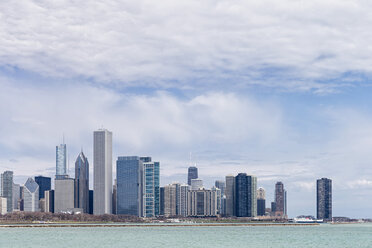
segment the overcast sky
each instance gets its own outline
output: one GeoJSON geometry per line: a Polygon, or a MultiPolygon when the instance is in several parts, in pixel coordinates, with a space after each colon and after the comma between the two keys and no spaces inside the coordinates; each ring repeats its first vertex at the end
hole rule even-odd
{"type": "Polygon", "coordinates": [[[41,175],[51,176],[55,175],[55,146],[62,142],[63,133],[68,148],[71,176],[75,159],[82,148],[92,165],[93,131],[103,126],[113,132],[114,165],[118,155],[148,155],[161,162],[161,185],[176,181],[185,183],[190,151],[192,164],[196,163],[207,187],[228,174],[246,173],[258,176],[258,185],[267,189],[267,207],[273,199],[275,181],[282,181],[288,192],[288,213],[292,217],[302,214],[315,215],[315,183],[317,178],[326,177],[333,179],[333,216],[371,217],[372,197],[372,46],[372,5],[371,1],[331,0],[306,1],[300,0],[263,1],[231,0],[94,1],[64,0],[53,1],[41,0],[2,0],[0,6],[0,171],[14,170],[16,182],[23,184],[29,176],[41,175]]]}

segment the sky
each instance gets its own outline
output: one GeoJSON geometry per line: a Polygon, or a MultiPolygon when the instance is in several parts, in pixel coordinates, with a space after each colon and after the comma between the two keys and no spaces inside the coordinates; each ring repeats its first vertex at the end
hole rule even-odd
{"type": "Polygon", "coordinates": [[[371,217],[372,196],[372,34],[370,30],[372,23],[372,2],[362,0],[323,0],[305,1],[301,0],[263,1],[239,0],[118,1],[36,0],[2,0],[0,5],[0,171],[13,170],[16,183],[23,184],[28,177],[38,175],[55,176],[55,147],[65,139],[68,148],[70,173],[72,177],[75,159],[82,149],[87,156],[92,168],[93,131],[103,127],[113,132],[113,167],[117,156],[129,155],[150,156],[161,163],[161,186],[175,181],[186,183],[187,166],[196,164],[207,188],[228,175],[242,172],[258,176],[258,186],[267,190],[267,207],[273,199],[275,182],[282,181],[288,193],[288,213],[291,218],[303,214],[316,215],[316,179],[324,177],[333,179],[333,216],[371,217]]]}

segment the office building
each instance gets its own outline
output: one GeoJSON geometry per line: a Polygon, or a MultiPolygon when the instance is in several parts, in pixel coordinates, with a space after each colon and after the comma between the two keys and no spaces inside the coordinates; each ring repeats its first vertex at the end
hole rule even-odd
{"type": "Polygon", "coordinates": [[[117,158],[117,170],[116,168],[117,176],[117,213],[119,214],[132,215],[142,217],[143,215],[143,163],[139,156],[122,156],[117,158]]]}
{"type": "Polygon", "coordinates": [[[215,186],[211,188],[211,190],[216,196],[216,214],[221,215],[221,190],[215,186]]]}
{"type": "Polygon", "coordinates": [[[151,157],[141,157],[140,159],[142,160],[144,168],[144,179],[143,186],[144,184],[143,205],[143,217],[154,217],[160,215],[160,188],[159,184],[160,172],[160,162],[151,162],[151,157]]]}
{"type": "Polygon", "coordinates": [[[253,217],[257,216],[257,181],[256,177],[249,175],[245,173],[239,173],[235,178],[235,197],[236,195],[235,202],[235,212],[237,217],[253,217]]]}
{"type": "Polygon", "coordinates": [[[204,180],[200,179],[196,178],[198,179],[191,179],[191,190],[197,190],[203,188],[203,181],[204,180]]]}
{"type": "Polygon", "coordinates": [[[265,195],[265,191],[261,186],[258,190],[257,188],[257,216],[265,216],[266,214],[266,208],[265,195]]]}
{"type": "Polygon", "coordinates": [[[271,216],[275,216],[276,208],[276,203],[275,202],[271,202],[271,216]]]}
{"type": "Polygon", "coordinates": [[[163,216],[164,214],[164,189],[165,189],[164,187],[160,187],[160,215],[163,216]]]}
{"type": "Polygon", "coordinates": [[[83,210],[84,213],[89,213],[89,163],[86,157],[83,152],[84,151],[81,151],[76,160],[75,165],[75,184],[74,189],[75,195],[74,204],[75,208],[79,208],[83,210]]]}
{"type": "Polygon", "coordinates": [[[177,210],[177,199],[178,201],[177,193],[177,189],[179,185],[178,183],[175,183],[171,184],[164,186],[164,216],[169,217],[176,216],[178,215],[177,210]]]}
{"type": "Polygon", "coordinates": [[[66,144],[61,144],[58,146],[56,146],[56,178],[66,177],[68,173],[67,172],[67,151],[66,144]]]}
{"type": "Polygon", "coordinates": [[[94,192],[93,190],[89,190],[89,214],[93,214],[93,210],[94,198],[94,192]]]}
{"type": "Polygon", "coordinates": [[[187,210],[188,198],[187,198],[190,187],[189,185],[180,185],[179,196],[179,205],[177,209],[179,209],[179,215],[185,217],[187,216],[187,210]]]}
{"type": "Polygon", "coordinates": [[[39,210],[39,185],[32,178],[28,178],[28,179],[24,185],[23,190],[23,210],[27,212],[38,212],[39,210]]]}
{"type": "Polygon", "coordinates": [[[54,201],[54,212],[57,213],[65,213],[72,209],[74,209],[74,179],[66,177],[67,178],[63,178],[55,179],[54,201]]]}
{"type": "Polygon", "coordinates": [[[105,129],[101,129],[94,132],[93,162],[94,168],[93,172],[94,176],[94,202],[93,206],[94,210],[93,213],[96,215],[106,214],[110,214],[112,210],[112,188],[113,184],[112,175],[112,132],[105,129]]]}
{"type": "Polygon", "coordinates": [[[235,178],[233,175],[230,175],[226,176],[226,181],[225,194],[226,198],[225,215],[228,216],[235,216],[235,178]]]}
{"type": "Polygon", "coordinates": [[[7,212],[10,213],[13,211],[13,171],[5,171],[5,172],[1,174],[1,181],[0,179],[1,186],[1,190],[0,195],[5,198],[7,199],[7,212]]]}
{"type": "Polygon", "coordinates": [[[279,217],[285,217],[286,215],[286,198],[285,196],[286,194],[283,183],[281,182],[277,182],[275,186],[275,203],[276,208],[275,215],[279,217]]]}
{"type": "Polygon", "coordinates": [[[35,182],[39,185],[39,200],[43,198],[45,198],[45,191],[51,190],[51,178],[49,177],[40,176],[36,176],[35,178],[35,182]]]}
{"type": "Polygon", "coordinates": [[[19,207],[21,193],[20,191],[21,189],[19,184],[13,184],[13,209],[16,210],[20,210],[20,205],[19,207]]]}
{"type": "Polygon", "coordinates": [[[193,179],[197,179],[198,177],[198,171],[197,167],[193,166],[192,166],[188,168],[188,185],[191,185],[191,180],[193,179]]]}
{"type": "Polygon", "coordinates": [[[327,178],[322,178],[317,180],[317,219],[332,220],[332,180],[327,178]]]}
{"type": "Polygon", "coordinates": [[[217,216],[217,196],[216,191],[209,190],[205,189],[199,189],[197,190],[192,190],[188,191],[188,216],[197,217],[208,217],[217,216]]]}
{"type": "Polygon", "coordinates": [[[224,196],[225,195],[225,191],[226,185],[225,181],[221,180],[216,180],[215,183],[215,187],[216,187],[221,190],[221,196],[224,196]]]}
{"type": "Polygon", "coordinates": [[[7,198],[3,197],[0,196],[0,215],[4,215],[7,214],[7,198]]]}
{"type": "Polygon", "coordinates": [[[45,200],[45,212],[55,213],[54,212],[54,190],[47,190],[49,191],[45,191],[45,196],[44,194],[45,200]]]}

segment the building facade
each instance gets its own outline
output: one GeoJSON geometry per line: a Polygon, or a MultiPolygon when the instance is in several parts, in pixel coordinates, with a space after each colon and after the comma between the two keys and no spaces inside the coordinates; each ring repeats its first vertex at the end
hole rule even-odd
{"type": "Polygon", "coordinates": [[[54,190],[47,190],[49,191],[45,191],[45,196],[44,194],[45,200],[45,212],[49,212],[54,213],[54,190]]]}
{"type": "Polygon", "coordinates": [[[284,217],[287,215],[286,210],[286,190],[285,192],[284,186],[282,182],[277,182],[275,186],[275,203],[276,208],[275,215],[279,217],[284,217]]]}
{"type": "Polygon", "coordinates": [[[177,192],[178,194],[177,189],[179,185],[179,184],[174,183],[172,184],[171,184],[164,186],[164,216],[169,217],[178,215],[177,210],[177,201],[178,199],[177,192]]]}
{"type": "Polygon", "coordinates": [[[198,177],[198,171],[197,167],[193,166],[192,166],[188,168],[188,185],[191,185],[191,180],[193,179],[197,179],[198,177]]]}
{"type": "Polygon", "coordinates": [[[61,144],[58,146],[56,146],[56,178],[65,177],[67,176],[67,149],[66,144],[61,144]]]}
{"type": "Polygon", "coordinates": [[[237,217],[253,217],[257,216],[257,181],[256,177],[249,175],[245,173],[239,173],[235,178],[235,197],[236,195],[235,202],[235,212],[237,217]]]}
{"type": "Polygon", "coordinates": [[[177,209],[179,209],[179,215],[185,217],[186,217],[188,213],[187,213],[188,195],[188,191],[190,190],[190,186],[188,185],[180,185],[179,190],[179,205],[177,209]]]}
{"type": "Polygon", "coordinates": [[[21,188],[19,184],[13,184],[13,210],[20,210],[20,204],[21,188]]]}
{"type": "Polygon", "coordinates": [[[228,216],[235,216],[235,178],[233,175],[229,175],[227,176],[226,177],[226,183],[225,194],[226,198],[225,211],[225,215],[228,216]]]}
{"type": "Polygon", "coordinates": [[[45,191],[51,190],[51,178],[49,177],[40,176],[36,176],[35,178],[35,182],[39,185],[39,200],[43,198],[45,198],[45,191]]]}
{"type": "Polygon", "coordinates": [[[188,216],[197,217],[208,217],[217,216],[217,196],[216,191],[209,190],[205,189],[200,189],[198,190],[192,190],[188,191],[188,216]]]}
{"type": "Polygon", "coordinates": [[[120,214],[132,215],[141,217],[143,214],[143,167],[143,163],[139,156],[122,156],[117,158],[117,170],[116,168],[117,176],[117,213],[120,214]]]}
{"type": "Polygon", "coordinates": [[[39,185],[32,178],[28,178],[28,179],[24,185],[23,190],[23,210],[27,212],[38,212],[39,210],[39,185]]]}
{"type": "Polygon", "coordinates": [[[159,184],[160,174],[160,162],[151,162],[151,157],[145,157],[147,162],[144,162],[142,158],[144,169],[144,179],[143,183],[144,187],[143,200],[143,217],[154,217],[160,215],[160,188],[159,184]]]}
{"type": "Polygon", "coordinates": [[[221,180],[216,180],[215,183],[215,187],[216,187],[221,190],[221,196],[224,196],[225,195],[225,191],[226,185],[225,181],[221,180]]]}
{"type": "Polygon", "coordinates": [[[112,210],[112,187],[113,183],[112,176],[112,132],[105,129],[101,129],[97,131],[94,131],[93,160],[94,170],[93,168],[94,180],[94,196],[93,213],[96,215],[106,214],[110,214],[112,210]]]}
{"type": "Polygon", "coordinates": [[[0,195],[5,198],[7,199],[7,212],[9,213],[13,211],[13,171],[5,171],[5,172],[1,174],[1,181],[0,179],[1,186],[1,190],[0,195]]]}
{"type": "Polygon", "coordinates": [[[75,193],[74,202],[75,208],[79,208],[83,210],[84,213],[89,213],[89,163],[86,157],[83,152],[82,150],[81,152],[78,156],[75,163],[75,182],[74,189],[75,193]]]}
{"type": "Polygon", "coordinates": [[[0,196],[0,215],[4,215],[7,214],[7,198],[3,197],[0,196]]]}
{"type": "Polygon", "coordinates": [[[264,190],[261,186],[258,190],[257,188],[257,216],[265,216],[266,214],[266,203],[265,199],[266,195],[265,188],[264,190]]]}
{"type": "Polygon", "coordinates": [[[57,213],[63,213],[67,212],[72,209],[74,209],[74,179],[66,177],[66,178],[55,179],[54,201],[54,212],[57,213]]]}
{"type": "Polygon", "coordinates": [[[191,190],[197,190],[203,188],[203,180],[198,178],[194,179],[191,179],[191,190]]]}
{"type": "Polygon", "coordinates": [[[317,180],[317,219],[332,220],[332,180],[327,178],[322,178],[317,180]]]}

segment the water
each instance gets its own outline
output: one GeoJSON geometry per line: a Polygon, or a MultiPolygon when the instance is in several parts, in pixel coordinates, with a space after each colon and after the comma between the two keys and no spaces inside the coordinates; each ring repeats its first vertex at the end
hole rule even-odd
{"type": "Polygon", "coordinates": [[[238,247],[242,248],[249,247],[265,247],[286,248],[331,247],[340,248],[345,247],[372,248],[372,224],[330,225],[326,224],[317,226],[248,226],[236,227],[232,226],[200,227],[70,227],[48,228],[0,228],[0,247],[12,248],[55,247],[95,247],[103,248],[110,247],[185,247],[190,248],[205,247],[238,247]]]}

